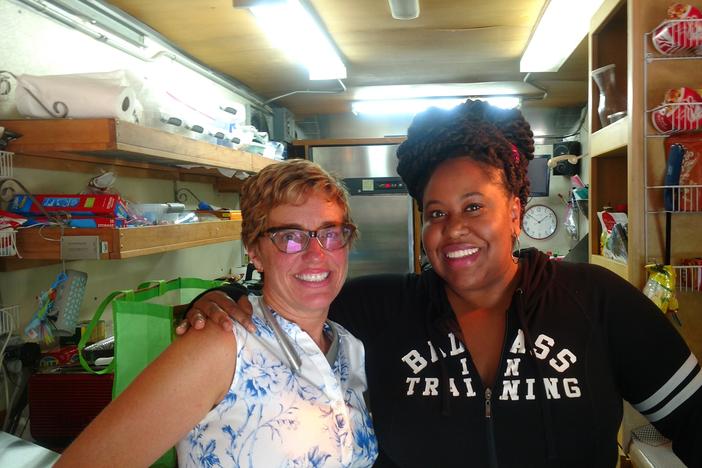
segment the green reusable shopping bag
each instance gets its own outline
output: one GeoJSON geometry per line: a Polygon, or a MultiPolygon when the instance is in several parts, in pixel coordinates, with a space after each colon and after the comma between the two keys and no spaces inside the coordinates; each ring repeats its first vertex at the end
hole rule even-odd
{"type": "MultiPolygon", "coordinates": [[[[169,281],[153,281],[141,284],[136,290],[114,291],[100,304],[78,345],[80,362],[85,369],[96,374],[114,372],[113,399],[117,397],[149,363],[159,355],[173,340],[174,330],[173,307],[179,305],[188,303],[205,290],[220,286],[225,282],[190,278],[179,278],[169,281]],[[114,332],[114,359],[105,369],[99,370],[92,369],[82,355],[82,351],[104,311],[110,304],[112,308],[114,332]]],[[[161,467],[172,467],[176,464],[175,449],[171,449],[152,466],[161,467]]]]}

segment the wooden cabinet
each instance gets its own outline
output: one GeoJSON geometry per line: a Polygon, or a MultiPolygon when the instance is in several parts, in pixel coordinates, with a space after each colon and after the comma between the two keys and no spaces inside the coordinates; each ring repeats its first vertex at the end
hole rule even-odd
{"type": "MultiPolygon", "coordinates": [[[[632,47],[629,31],[629,18],[631,3],[624,0],[606,0],[592,19],[589,37],[590,52],[589,63],[590,71],[614,64],[616,88],[611,89],[610,99],[615,98],[622,102],[626,99],[626,117],[604,126],[598,114],[598,108],[600,104],[599,89],[593,81],[589,93],[590,125],[590,163],[589,240],[590,262],[606,267],[635,284],[639,282],[640,278],[631,256],[637,245],[636,239],[630,235],[628,244],[629,262],[625,264],[606,258],[601,254],[600,243],[602,231],[597,214],[605,206],[627,205],[630,214],[636,209],[635,190],[636,169],[633,162],[635,131],[636,122],[641,112],[634,104],[631,55],[632,47]]],[[[630,232],[636,220],[629,215],[630,232]]]]}
{"type": "MultiPolygon", "coordinates": [[[[681,60],[677,57],[670,59],[657,54],[651,44],[651,33],[665,18],[670,2],[666,0],[606,0],[592,19],[589,38],[590,46],[590,71],[614,63],[616,68],[617,93],[626,96],[627,117],[603,127],[598,116],[599,92],[593,81],[589,94],[591,175],[590,192],[590,261],[613,270],[641,289],[646,280],[645,265],[652,262],[662,262],[664,258],[665,216],[656,209],[662,199],[662,189],[655,188],[663,185],[666,157],[663,147],[663,138],[655,133],[650,123],[651,108],[662,102],[666,89],[686,86],[696,88],[702,84],[702,60],[681,60]],[[600,224],[596,214],[604,206],[613,206],[626,203],[628,207],[628,261],[625,265],[600,256],[600,224]]],[[[702,244],[697,241],[701,216],[683,215],[674,219],[673,264],[677,255],[702,256],[702,244]]]]}
{"type": "MultiPolygon", "coordinates": [[[[149,177],[209,182],[235,191],[241,185],[229,182],[217,169],[254,173],[275,161],[252,154],[165,132],[111,119],[58,119],[54,120],[12,120],[0,121],[0,125],[22,135],[19,139],[12,141],[8,149],[17,155],[14,159],[15,166],[70,171],[94,172],[98,168],[107,169],[137,177],[149,177]]],[[[64,236],[98,236],[101,247],[100,259],[121,259],[203,245],[240,239],[241,221],[212,221],[192,224],[150,226],[131,228],[65,229],[55,228],[36,228],[20,229],[17,234],[17,248],[23,260],[11,259],[5,263],[12,268],[35,266],[30,260],[56,261],[61,259],[59,237],[64,236]]]]}
{"type": "MultiPolygon", "coordinates": [[[[613,63],[616,67],[617,92],[626,96],[627,117],[603,127],[598,116],[598,87],[592,82],[589,95],[591,176],[590,185],[590,262],[604,266],[622,276],[638,288],[642,288],[647,278],[644,266],[652,261],[662,261],[665,228],[661,224],[666,214],[654,213],[650,206],[660,206],[661,191],[651,188],[661,185],[665,174],[665,156],[662,137],[651,137],[650,110],[647,103],[661,103],[666,89],[684,86],[699,87],[702,83],[702,68],[699,61],[664,61],[654,64],[647,64],[651,31],[665,19],[667,9],[672,2],[668,0],[606,0],[592,19],[589,37],[590,48],[589,71],[613,63]],[[626,265],[600,256],[600,224],[596,214],[604,206],[612,206],[622,203],[628,204],[628,260],[626,265]]],[[[678,291],[679,311],[682,326],[678,328],[693,352],[698,356],[702,350],[702,294],[678,291]]],[[[673,258],[684,253],[691,256],[702,256],[702,244],[699,240],[699,228],[702,216],[683,215],[674,233],[678,251],[674,249],[673,258]]],[[[646,423],[635,417],[634,424],[626,421],[634,416],[625,409],[624,429],[620,445],[629,449],[630,430],[646,423]]],[[[675,457],[668,451],[667,457],[675,457]]]]}
{"type": "Polygon", "coordinates": [[[597,114],[599,89],[592,82],[590,93],[590,116],[591,132],[590,139],[591,161],[590,210],[590,262],[601,264],[626,277],[631,283],[640,288],[646,282],[645,266],[647,262],[645,237],[647,217],[645,203],[647,181],[644,156],[648,115],[645,103],[648,90],[644,74],[645,35],[664,19],[670,2],[666,0],[605,0],[599,11],[593,16],[590,32],[590,71],[614,62],[616,67],[617,92],[626,98],[627,117],[602,128],[597,114]],[[599,247],[601,230],[596,213],[604,207],[624,203],[628,205],[628,262],[624,265],[601,257],[599,247]]]}
{"type": "MultiPolygon", "coordinates": [[[[616,77],[627,97],[627,118],[601,128],[598,116],[598,89],[593,82],[590,92],[590,149],[591,161],[590,200],[590,261],[611,269],[639,288],[643,287],[647,278],[645,264],[664,262],[666,239],[671,247],[671,263],[675,266],[681,258],[702,256],[702,243],[700,239],[701,213],[664,212],[662,200],[666,160],[663,136],[656,134],[650,122],[652,109],[662,102],[667,89],[685,87],[699,88],[702,84],[702,59],[663,58],[651,45],[651,33],[665,19],[669,0],[606,0],[592,20],[590,35],[590,71],[613,62],[619,71],[616,77]],[[595,213],[604,206],[627,202],[629,223],[628,236],[628,262],[624,265],[602,257],[599,251],[600,225],[595,213]],[[671,237],[666,235],[666,216],[671,219],[671,237]]],[[[682,325],[678,329],[696,356],[702,352],[702,293],[678,288],[679,315],[682,325]]],[[[698,267],[693,274],[702,273],[698,267]]]]}

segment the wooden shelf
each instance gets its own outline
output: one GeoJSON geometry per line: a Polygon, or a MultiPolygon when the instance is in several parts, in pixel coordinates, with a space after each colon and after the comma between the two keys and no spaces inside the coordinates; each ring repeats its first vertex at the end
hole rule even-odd
{"type": "Polygon", "coordinates": [[[590,34],[597,34],[617,12],[624,4],[623,0],[605,0],[597,11],[593,15],[590,24],[590,34]]]}
{"type": "Polygon", "coordinates": [[[626,150],[629,138],[629,117],[627,116],[593,133],[590,140],[590,157],[606,157],[620,155],[626,156],[626,150]]]}
{"type": "Polygon", "coordinates": [[[635,214],[636,204],[631,195],[637,188],[639,180],[635,178],[636,172],[630,169],[631,160],[638,152],[633,142],[636,135],[636,125],[640,117],[637,95],[631,93],[632,86],[638,86],[639,78],[631,76],[636,68],[632,58],[638,56],[631,49],[632,36],[629,25],[634,21],[632,0],[605,0],[591,19],[589,38],[589,72],[604,66],[615,65],[615,87],[610,89],[607,98],[613,100],[613,109],[627,112],[626,117],[603,127],[598,112],[600,101],[599,89],[591,79],[589,96],[590,122],[589,151],[590,155],[589,246],[590,263],[605,267],[627,280],[638,285],[636,274],[630,275],[628,265],[608,259],[600,254],[600,243],[602,228],[596,213],[606,206],[628,205],[630,233],[627,244],[630,261],[636,263],[640,244],[636,235],[638,228],[635,214]]]}
{"type": "Polygon", "coordinates": [[[8,150],[16,153],[45,156],[49,156],[53,153],[68,153],[105,158],[108,163],[116,159],[135,162],[169,166],[192,165],[255,172],[276,161],[264,157],[167,132],[113,119],[24,119],[0,121],[0,125],[23,136],[9,144],[8,150]]]}
{"type": "MultiPolygon", "coordinates": [[[[102,245],[101,259],[122,259],[235,240],[240,239],[241,229],[241,220],[230,221],[224,220],[186,224],[149,226],[126,228],[64,229],[63,236],[99,236],[102,245]]],[[[33,228],[20,229],[17,233],[17,249],[23,260],[60,260],[60,228],[33,228]]]]}
{"type": "Polygon", "coordinates": [[[628,265],[608,258],[601,255],[594,254],[590,256],[590,263],[602,266],[617,274],[626,280],[628,280],[628,265]]]}

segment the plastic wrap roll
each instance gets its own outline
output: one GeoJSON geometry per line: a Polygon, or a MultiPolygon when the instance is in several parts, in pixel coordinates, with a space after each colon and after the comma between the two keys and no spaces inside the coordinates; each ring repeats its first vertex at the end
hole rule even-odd
{"type": "Polygon", "coordinates": [[[21,114],[28,117],[44,118],[59,117],[82,118],[115,118],[133,122],[138,121],[138,113],[139,105],[132,87],[121,84],[118,80],[93,78],[89,75],[68,75],[44,76],[20,75],[15,95],[16,105],[21,114]]]}

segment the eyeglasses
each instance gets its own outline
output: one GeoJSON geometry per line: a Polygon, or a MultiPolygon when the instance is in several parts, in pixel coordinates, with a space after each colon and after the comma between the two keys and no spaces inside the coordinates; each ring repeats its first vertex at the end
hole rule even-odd
{"type": "Polygon", "coordinates": [[[322,248],[328,251],[337,250],[347,245],[356,228],[350,224],[342,224],[327,227],[312,231],[285,227],[269,228],[265,232],[279,251],[290,254],[300,252],[307,249],[311,238],[316,238],[322,248]]]}

